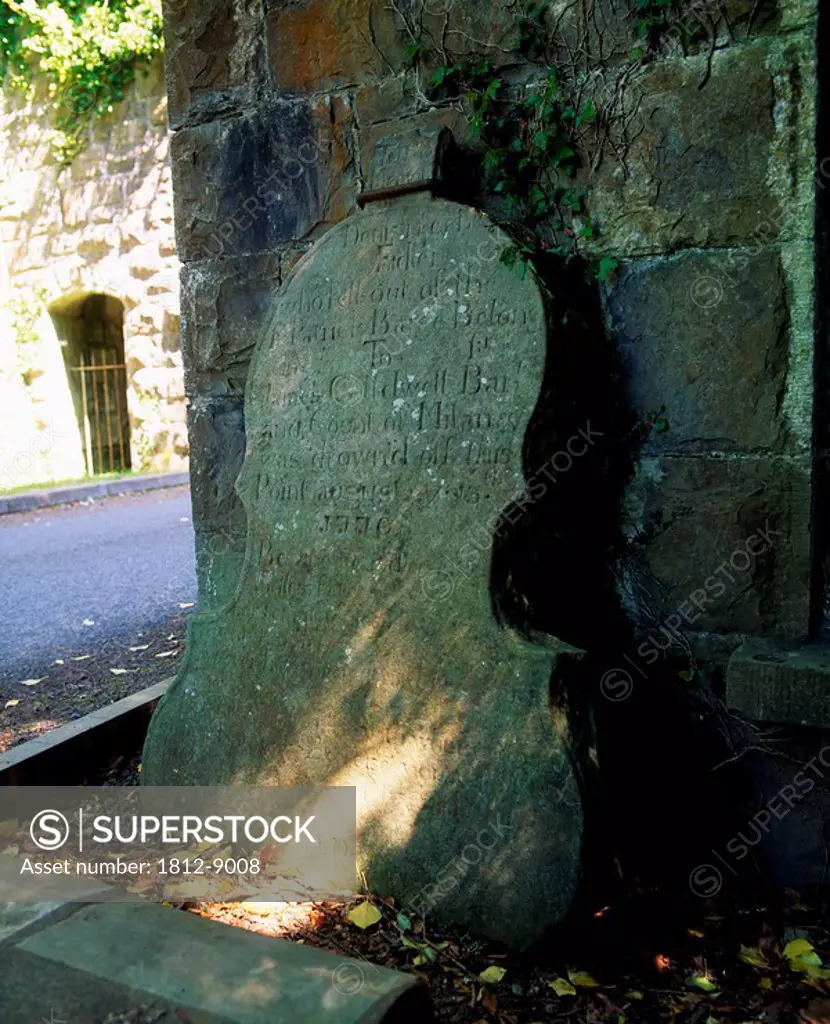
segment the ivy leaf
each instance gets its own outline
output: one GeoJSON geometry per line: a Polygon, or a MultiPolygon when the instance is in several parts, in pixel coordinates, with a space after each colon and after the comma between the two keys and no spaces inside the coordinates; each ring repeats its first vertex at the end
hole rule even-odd
{"type": "Polygon", "coordinates": [[[575,124],[578,127],[595,119],[597,115],[597,111],[593,102],[589,99],[583,106],[576,118],[575,124]]]}
{"type": "Polygon", "coordinates": [[[422,50],[421,42],[415,41],[410,43],[405,52],[404,59],[408,64],[412,64],[416,61],[422,50]]]}
{"type": "Polygon", "coordinates": [[[547,984],[551,987],[558,997],[570,996],[576,996],[577,992],[573,985],[569,982],[562,978],[557,978],[547,984]]]}
{"type": "Polygon", "coordinates": [[[486,983],[490,983],[497,984],[502,981],[506,973],[506,969],[498,966],[490,966],[479,974],[479,978],[486,983]]]}
{"type": "Polygon", "coordinates": [[[619,263],[614,257],[604,256],[600,262],[598,272],[598,280],[604,284],[618,267],[619,263]]]}
{"type": "Polygon", "coordinates": [[[397,927],[403,932],[411,930],[411,919],[405,914],[401,912],[397,914],[397,927]]]}

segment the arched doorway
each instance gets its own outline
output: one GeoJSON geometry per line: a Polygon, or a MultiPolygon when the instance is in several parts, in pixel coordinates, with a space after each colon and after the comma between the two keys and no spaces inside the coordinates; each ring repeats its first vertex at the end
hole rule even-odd
{"type": "Polygon", "coordinates": [[[49,309],[63,349],[64,359],[83,444],[86,471],[89,476],[125,471],[131,468],[130,435],[123,327],[124,306],[118,299],[108,295],[83,293],[58,300],[49,309]]]}

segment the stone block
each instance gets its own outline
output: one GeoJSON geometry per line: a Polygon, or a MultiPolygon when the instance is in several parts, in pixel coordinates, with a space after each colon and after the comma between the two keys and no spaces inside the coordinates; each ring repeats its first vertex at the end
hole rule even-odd
{"type": "Polygon", "coordinates": [[[809,627],[811,558],[810,551],[811,464],[809,459],[675,457],[641,458],[624,494],[621,519],[624,548],[616,567],[616,590],[639,641],[662,652],[673,642],[672,622],[681,635],[692,630],[744,634],[763,631],[783,639],[802,640],[809,627]]]}
{"type": "Polygon", "coordinates": [[[466,133],[466,120],[453,108],[446,108],[408,117],[393,123],[369,127],[365,130],[361,158],[361,164],[366,192],[379,191],[404,186],[410,187],[440,180],[442,176],[442,156],[445,151],[446,129],[452,133],[446,145],[452,145],[454,139],[462,139],[466,133]]]}
{"type": "Polygon", "coordinates": [[[736,650],[729,661],[726,674],[726,705],[754,720],[772,723],[830,728],[830,646],[817,644],[801,647],[781,645],[768,640],[757,638],[748,641],[736,650]]]}
{"type": "Polygon", "coordinates": [[[125,199],[123,182],[119,179],[110,179],[70,186],[63,190],[61,201],[64,228],[82,228],[91,223],[112,223],[114,210],[123,211],[125,199]]]}
{"type": "Polygon", "coordinates": [[[688,253],[672,258],[643,260],[626,265],[604,297],[610,332],[617,341],[629,402],[639,417],[664,406],[669,429],[649,437],[648,451],[690,452],[780,451],[798,443],[809,450],[809,438],[791,438],[783,408],[784,392],[790,382],[788,307],[784,275],[777,252],[766,252],[751,256],[736,250],[730,253],[688,253]]]}
{"type": "Polygon", "coordinates": [[[191,468],[191,490],[195,530],[211,535],[244,532],[246,519],[244,509],[235,489],[245,452],[245,421],[242,400],[238,396],[196,401],[190,405],[188,420],[192,461],[191,468]]]}
{"type": "Polygon", "coordinates": [[[814,169],[802,141],[812,134],[811,104],[790,95],[792,79],[802,79],[808,88],[813,77],[809,56],[795,47],[790,55],[774,61],[763,43],[728,49],[715,54],[707,82],[707,55],[654,63],[642,81],[642,103],[631,129],[632,138],[623,167],[617,160],[603,162],[589,204],[607,246],[623,253],[665,251],[687,246],[732,246],[751,241],[768,244],[778,238],[785,220],[793,220],[793,204],[804,206],[797,231],[812,231],[809,187],[814,169]],[[788,172],[798,180],[785,182],[788,172]]]}
{"type": "Polygon", "coordinates": [[[318,227],[340,221],[354,203],[354,180],[351,157],[346,142],[350,113],[342,102],[325,98],[305,103],[280,103],[253,111],[244,117],[181,130],[173,136],[173,172],[175,189],[177,243],[180,257],[184,262],[238,253],[268,251],[292,239],[301,239],[318,227]]]}
{"type": "Polygon", "coordinates": [[[415,112],[417,104],[416,82],[414,76],[410,73],[361,86],[356,92],[355,107],[358,123],[362,126],[387,121],[391,121],[415,112]]]}
{"type": "Polygon", "coordinates": [[[229,390],[241,391],[244,386],[254,345],[265,325],[266,317],[280,283],[280,257],[276,253],[259,256],[242,257],[185,266],[182,272],[183,314],[183,344],[186,357],[188,393],[205,395],[208,391],[229,390]]]}
{"type": "Polygon", "coordinates": [[[266,22],[268,57],[275,86],[283,94],[305,94],[332,91],[378,79],[392,69],[400,69],[409,39],[402,19],[393,6],[380,0],[302,0],[298,3],[282,0],[266,0],[266,22]]]}
{"type": "Polygon", "coordinates": [[[178,0],[164,0],[165,60],[170,123],[175,128],[189,121],[207,120],[241,107],[250,97],[257,84],[265,85],[259,73],[264,38],[260,0],[233,5],[223,0],[206,0],[197,4],[178,0]]]}

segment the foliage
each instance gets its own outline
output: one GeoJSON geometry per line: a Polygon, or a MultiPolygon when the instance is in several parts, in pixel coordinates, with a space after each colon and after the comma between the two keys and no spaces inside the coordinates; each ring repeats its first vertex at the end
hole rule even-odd
{"type": "Polygon", "coordinates": [[[6,0],[0,3],[0,70],[9,84],[22,86],[31,80],[33,72],[46,73],[55,110],[54,146],[62,162],[69,162],[82,147],[86,130],[95,119],[105,117],[122,100],[140,65],[149,61],[162,47],[162,25],[161,0],[48,0],[6,0]]]}
{"type": "Polygon", "coordinates": [[[2,361],[11,376],[21,376],[28,384],[27,377],[38,362],[38,346],[41,340],[38,330],[38,322],[45,312],[46,292],[42,289],[23,287],[15,287],[0,303],[0,336],[11,345],[11,351],[5,353],[2,361]]]}
{"type": "Polygon", "coordinates": [[[667,48],[687,50],[690,45],[709,41],[710,56],[724,16],[717,0],[626,0],[624,18],[602,22],[596,3],[583,4],[574,24],[563,28],[563,15],[544,0],[513,0],[515,37],[502,47],[484,43],[480,52],[461,56],[449,52],[447,24],[438,36],[407,20],[401,4],[393,4],[407,26],[411,40],[405,62],[425,78],[423,99],[430,103],[462,103],[471,133],[480,148],[484,183],[497,217],[516,239],[502,259],[522,274],[545,253],[571,260],[577,255],[586,260],[594,277],[602,283],[614,274],[618,260],[602,248],[598,229],[588,213],[588,200],[597,169],[606,158],[615,162],[615,173],[628,174],[626,159],[642,95],[636,85],[645,65],[667,48]],[[510,61],[493,64],[497,52],[512,54],[510,61]]]}

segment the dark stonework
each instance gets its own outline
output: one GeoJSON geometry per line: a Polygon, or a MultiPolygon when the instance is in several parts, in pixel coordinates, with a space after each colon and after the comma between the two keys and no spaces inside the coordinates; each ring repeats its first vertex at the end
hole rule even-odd
{"type": "Polygon", "coordinates": [[[498,260],[507,240],[482,213],[421,194],[376,204],[330,231],[290,274],[253,358],[246,395],[247,453],[237,486],[248,515],[247,553],[239,588],[227,608],[193,618],[185,665],[154,718],[145,751],[143,779],[150,785],[239,783],[356,785],[358,791],[359,863],[373,892],[523,948],[569,909],[578,874],[583,814],[562,718],[550,708],[549,685],[560,647],[534,647],[506,629],[494,618],[492,539],[504,531],[503,512],[525,489],[523,450],[527,428],[536,408],[547,357],[546,314],[540,290],[532,279],[521,280],[498,260]]]}

